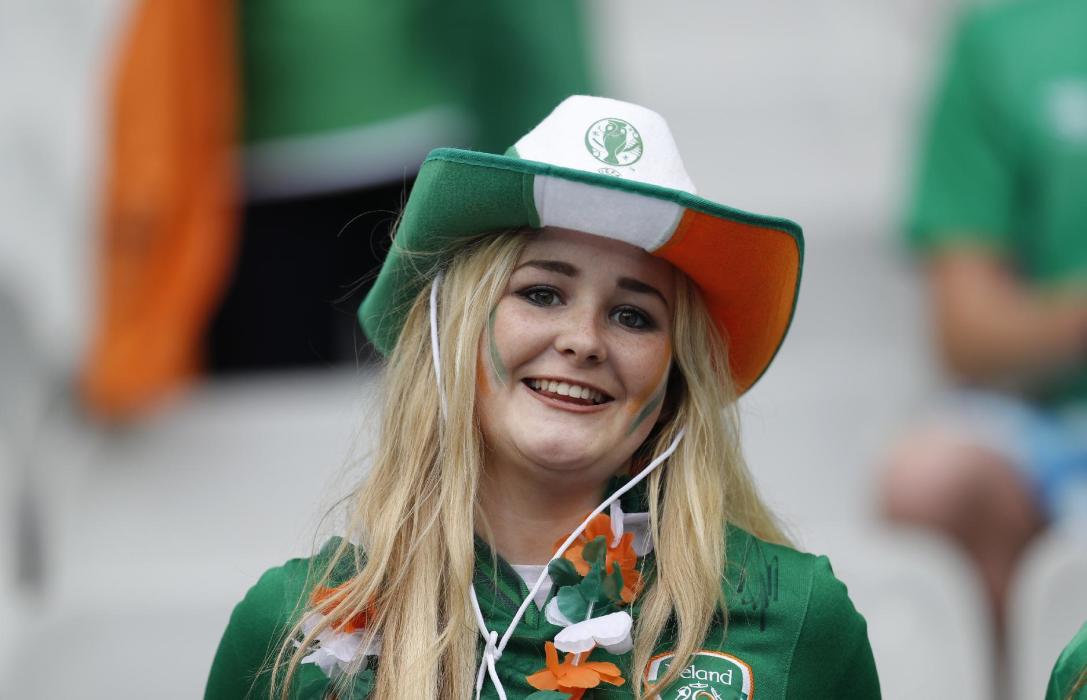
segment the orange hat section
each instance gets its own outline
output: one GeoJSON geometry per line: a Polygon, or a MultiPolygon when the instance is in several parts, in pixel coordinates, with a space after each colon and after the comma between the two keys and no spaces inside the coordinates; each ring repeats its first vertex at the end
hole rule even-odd
{"type": "Polygon", "coordinates": [[[786,232],[728,220],[687,209],[670,241],[652,254],[667,260],[686,273],[700,288],[709,311],[727,343],[730,363],[738,394],[744,393],[761,375],[773,358],[788,328],[794,307],[800,264],[800,252],[797,242],[786,232]]]}

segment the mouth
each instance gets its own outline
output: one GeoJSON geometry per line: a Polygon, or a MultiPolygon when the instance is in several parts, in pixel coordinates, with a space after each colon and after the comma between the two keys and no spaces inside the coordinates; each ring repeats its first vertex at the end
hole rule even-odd
{"type": "Polygon", "coordinates": [[[611,396],[600,390],[590,386],[568,381],[540,378],[527,378],[522,381],[528,388],[536,393],[548,398],[580,406],[596,406],[615,400],[611,396]]]}

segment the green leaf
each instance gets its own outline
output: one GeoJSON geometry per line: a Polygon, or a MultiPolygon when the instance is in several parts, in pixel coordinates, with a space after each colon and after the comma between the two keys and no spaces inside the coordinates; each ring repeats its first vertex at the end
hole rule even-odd
{"type": "Polygon", "coordinates": [[[604,575],[602,563],[594,563],[590,571],[582,580],[578,587],[581,595],[586,601],[597,602],[602,602],[606,599],[603,596],[603,581],[604,575]]]}
{"type": "Polygon", "coordinates": [[[581,593],[578,586],[568,586],[560,589],[557,596],[559,609],[565,617],[575,623],[584,620],[586,616],[588,608],[588,602],[581,593]]]}
{"type": "Polygon", "coordinates": [[[582,555],[586,562],[592,565],[598,562],[603,566],[606,557],[607,547],[605,536],[602,535],[595,538],[583,547],[582,555]]]}
{"type": "Polygon", "coordinates": [[[602,587],[604,595],[612,602],[620,605],[624,604],[621,593],[623,588],[624,583],[620,565],[615,561],[612,566],[612,571],[605,576],[602,587]]]}
{"type": "Polygon", "coordinates": [[[553,583],[558,587],[573,585],[577,585],[580,581],[582,577],[577,571],[572,562],[562,557],[551,561],[547,567],[553,583]]]}
{"type": "Polygon", "coordinates": [[[566,693],[555,691],[543,690],[545,691],[538,691],[527,697],[526,700],[569,700],[572,696],[566,693]]]}

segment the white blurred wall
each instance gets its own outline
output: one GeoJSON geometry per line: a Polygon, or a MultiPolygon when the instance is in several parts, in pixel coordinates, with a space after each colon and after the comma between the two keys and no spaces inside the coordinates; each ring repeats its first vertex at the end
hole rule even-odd
{"type": "Polygon", "coordinates": [[[90,304],[91,234],[95,212],[106,74],[112,43],[127,5],[127,0],[0,0],[0,210],[4,213],[0,235],[0,292],[14,295],[22,306],[37,343],[55,367],[62,369],[73,366],[84,345],[90,304]]]}
{"type": "Polygon", "coordinates": [[[649,103],[668,118],[692,176],[704,195],[755,211],[791,216],[818,235],[856,234],[859,223],[872,235],[887,235],[886,224],[898,209],[912,154],[914,121],[939,54],[948,19],[958,6],[954,0],[890,1],[832,0],[811,3],[782,1],[696,0],[682,4],[617,0],[595,5],[597,54],[618,97],[649,103]]]}

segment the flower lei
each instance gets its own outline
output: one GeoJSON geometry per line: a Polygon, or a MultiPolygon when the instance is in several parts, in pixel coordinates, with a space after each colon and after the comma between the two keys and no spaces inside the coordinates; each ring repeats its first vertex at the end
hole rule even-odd
{"type": "Polygon", "coordinates": [[[381,640],[379,635],[367,633],[365,629],[375,612],[369,607],[349,617],[336,614],[346,585],[334,588],[319,587],[313,591],[310,601],[314,609],[304,620],[301,627],[303,634],[307,635],[328,617],[332,618],[327,627],[317,635],[315,644],[309,649],[310,653],[301,660],[302,664],[311,663],[317,665],[329,678],[335,679],[346,671],[358,655],[375,656],[380,654],[381,640]]]}
{"type": "MultiPolygon", "coordinates": [[[[548,571],[558,591],[545,608],[545,617],[552,624],[563,627],[553,641],[545,644],[545,667],[525,678],[537,691],[525,700],[582,700],[586,690],[605,683],[619,687],[626,682],[617,666],[611,662],[593,661],[588,658],[598,646],[615,655],[629,652],[633,646],[631,634],[633,621],[628,609],[642,588],[643,580],[636,561],[650,549],[648,538],[623,530],[625,521],[635,526],[649,519],[645,513],[624,514],[617,502],[612,504],[610,515],[597,515],[562,556],[549,563],[548,571]],[[566,652],[565,660],[559,661],[559,651],[566,652]]],[[[317,588],[311,595],[313,610],[303,621],[302,630],[306,636],[327,618],[332,618],[300,663],[314,663],[332,680],[342,675],[359,655],[378,656],[381,650],[381,638],[365,631],[374,613],[371,607],[348,617],[336,613],[342,601],[345,585],[334,588],[317,588]]],[[[567,538],[556,541],[557,549],[567,538]]]]}
{"type": "MultiPolygon", "coordinates": [[[[632,618],[628,609],[644,583],[637,567],[637,555],[645,553],[646,546],[636,546],[634,534],[623,530],[624,515],[616,502],[612,507],[611,515],[599,514],[561,557],[554,560],[548,566],[549,573],[558,591],[545,608],[545,616],[548,621],[563,628],[552,641],[545,644],[546,667],[526,677],[527,682],[538,690],[525,700],[581,700],[586,690],[604,683],[619,686],[626,682],[614,663],[588,660],[593,650],[598,646],[613,654],[624,654],[632,649],[632,618]],[[558,651],[566,652],[565,660],[559,662],[558,651]]],[[[560,547],[564,538],[555,544],[560,547]]]]}

